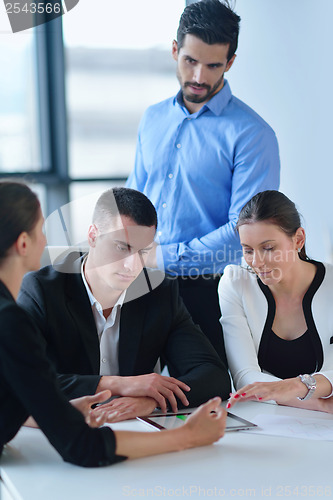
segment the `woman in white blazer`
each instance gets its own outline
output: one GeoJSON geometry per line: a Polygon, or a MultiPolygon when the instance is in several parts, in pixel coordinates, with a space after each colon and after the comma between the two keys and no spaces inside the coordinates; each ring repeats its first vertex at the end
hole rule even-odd
{"type": "Polygon", "coordinates": [[[227,266],[219,284],[219,296],[222,315],[221,319],[228,362],[236,390],[231,396],[227,408],[231,407],[238,401],[253,399],[265,401],[274,399],[277,403],[311,409],[333,412],[332,388],[333,384],[333,313],[332,302],[333,280],[333,266],[310,260],[305,252],[305,233],[301,225],[299,214],[293,202],[279,191],[265,191],[254,196],[241,210],[237,226],[246,266],[227,266]]]}

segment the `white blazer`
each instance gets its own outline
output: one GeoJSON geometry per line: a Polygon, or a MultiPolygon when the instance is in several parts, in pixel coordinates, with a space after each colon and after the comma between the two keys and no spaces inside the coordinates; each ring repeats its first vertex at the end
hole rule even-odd
{"type": "MultiPolygon", "coordinates": [[[[220,320],[222,325],[227,358],[234,385],[237,390],[245,385],[259,381],[272,381],[280,379],[270,374],[262,372],[258,362],[258,352],[268,314],[273,315],[274,320],[274,300],[267,286],[262,284],[255,274],[240,266],[230,265],[225,268],[224,273],[219,283],[218,291],[222,316],[220,320]]],[[[317,273],[303,301],[303,308],[307,325],[313,321],[318,333],[312,338],[317,361],[317,372],[328,378],[333,386],[333,265],[313,262],[318,268],[317,273]]]]}

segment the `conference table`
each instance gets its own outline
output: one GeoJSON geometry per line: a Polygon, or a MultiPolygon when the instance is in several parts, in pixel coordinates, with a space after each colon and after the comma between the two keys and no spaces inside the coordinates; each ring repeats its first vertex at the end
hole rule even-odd
{"type": "MultiPolygon", "coordinates": [[[[218,442],[213,445],[189,450],[122,462],[112,466],[89,469],[65,463],[48,442],[39,429],[22,428],[14,439],[6,446],[0,462],[1,488],[0,500],[89,500],[173,498],[279,498],[330,498],[333,494],[333,476],[331,464],[333,460],[333,415],[259,402],[243,402],[231,409],[233,413],[248,420],[262,423],[258,430],[229,432],[218,442]],[[264,434],[260,429],[269,430],[273,435],[264,434]],[[277,435],[283,430],[284,435],[277,435]]],[[[138,430],[150,432],[158,432],[137,419],[110,425],[113,429],[138,430]]]]}

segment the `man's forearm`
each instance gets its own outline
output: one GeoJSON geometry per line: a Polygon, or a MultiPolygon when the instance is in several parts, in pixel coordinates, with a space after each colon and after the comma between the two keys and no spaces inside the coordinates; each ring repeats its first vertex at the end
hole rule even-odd
{"type": "Polygon", "coordinates": [[[114,396],[118,396],[122,395],[121,393],[121,389],[122,385],[120,376],[101,376],[101,377],[98,384],[96,389],[96,393],[107,389],[111,391],[113,397],[114,396]]]}

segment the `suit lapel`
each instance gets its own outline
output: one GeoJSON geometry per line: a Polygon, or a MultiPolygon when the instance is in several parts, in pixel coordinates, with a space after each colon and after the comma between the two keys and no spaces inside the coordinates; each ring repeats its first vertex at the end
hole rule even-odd
{"type": "Polygon", "coordinates": [[[123,304],[121,312],[119,339],[119,371],[121,376],[135,375],[136,360],[140,354],[139,350],[143,329],[143,325],[146,312],[146,300],[141,298],[123,304]]]}
{"type": "Polygon", "coordinates": [[[77,325],[78,331],[84,345],[85,350],[93,371],[92,373],[98,374],[100,369],[100,352],[98,336],[90,302],[81,276],[81,273],[78,268],[78,264],[81,265],[81,258],[75,262],[71,273],[67,275],[66,286],[65,290],[68,310],[73,319],[74,324],[77,325]]]}
{"type": "Polygon", "coordinates": [[[145,324],[147,311],[150,303],[150,295],[151,291],[161,284],[165,275],[158,270],[148,270],[140,274],[127,290],[121,313],[120,326],[119,351],[119,371],[121,376],[132,375],[136,375],[137,363],[139,358],[145,356],[145,353],[140,351],[140,346],[145,324]]]}

